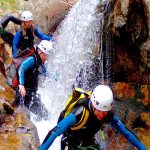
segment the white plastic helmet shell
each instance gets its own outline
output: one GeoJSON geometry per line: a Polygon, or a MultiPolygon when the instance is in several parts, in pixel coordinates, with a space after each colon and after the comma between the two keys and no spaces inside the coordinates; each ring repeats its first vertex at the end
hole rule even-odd
{"type": "Polygon", "coordinates": [[[113,94],[111,90],[108,86],[104,85],[98,85],[94,90],[91,95],[91,100],[94,107],[98,110],[104,111],[108,111],[112,109],[113,99],[113,94]]]}
{"type": "Polygon", "coordinates": [[[33,20],[33,14],[29,11],[23,11],[21,15],[21,20],[24,21],[28,21],[33,20]]]}
{"type": "Polygon", "coordinates": [[[43,40],[39,43],[38,47],[43,53],[48,54],[53,50],[53,42],[45,40],[43,40]]]}

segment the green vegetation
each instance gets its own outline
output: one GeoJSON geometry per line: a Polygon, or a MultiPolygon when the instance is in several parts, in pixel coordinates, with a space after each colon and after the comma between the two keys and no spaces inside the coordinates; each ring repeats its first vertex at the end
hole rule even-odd
{"type": "Polygon", "coordinates": [[[19,9],[18,0],[0,0],[0,9],[4,11],[8,10],[9,9],[15,12],[15,11],[19,9]]]}

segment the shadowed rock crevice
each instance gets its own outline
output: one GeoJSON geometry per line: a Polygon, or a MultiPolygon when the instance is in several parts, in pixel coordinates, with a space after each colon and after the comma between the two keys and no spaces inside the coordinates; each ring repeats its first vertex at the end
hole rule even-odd
{"type": "MultiPolygon", "coordinates": [[[[142,51],[145,51],[146,47],[143,48],[143,44],[146,42],[149,37],[148,20],[147,16],[148,11],[146,6],[143,0],[136,0],[124,1],[116,0],[116,2],[114,6],[113,15],[113,26],[112,30],[114,34],[114,59],[115,61],[113,62],[112,71],[114,74],[113,78],[115,82],[118,81],[131,82],[143,84],[149,84],[149,77],[147,68],[144,67],[148,65],[147,61],[143,62],[144,52],[142,51]]],[[[144,58],[144,60],[147,59],[148,58],[144,58]]]]}

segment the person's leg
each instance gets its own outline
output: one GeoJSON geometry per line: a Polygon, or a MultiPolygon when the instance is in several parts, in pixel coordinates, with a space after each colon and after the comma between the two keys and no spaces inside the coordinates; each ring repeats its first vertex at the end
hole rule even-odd
{"type": "Polygon", "coordinates": [[[21,93],[20,94],[19,89],[16,90],[16,95],[15,100],[12,105],[14,107],[18,107],[20,105],[21,93]]]}
{"type": "Polygon", "coordinates": [[[41,102],[40,97],[35,93],[37,92],[30,92],[30,94],[27,94],[25,97],[25,105],[30,111],[38,116],[38,119],[42,119],[42,118],[47,120],[47,118],[48,120],[50,116],[48,111],[45,107],[43,103],[41,102]]]}

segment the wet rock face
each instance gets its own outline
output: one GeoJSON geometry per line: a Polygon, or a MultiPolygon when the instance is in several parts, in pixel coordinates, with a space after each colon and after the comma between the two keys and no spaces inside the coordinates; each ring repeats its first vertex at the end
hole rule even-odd
{"type": "Polygon", "coordinates": [[[115,75],[114,77],[114,81],[118,81],[133,82],[143,84],[150,84],[150,73],[149,75],[150,67],[150,61],[149,34],[149,27],[148,23],[149,19],[149,13],[150,11],[145,0],[131,0],[125,1],[117,0],[115,3],[113,13],[113,23],[114,45],[114,59],[112,73],[113,71],[115,75]]]}
{"type": "Polygon", "coordinates": [[[1,38],[0,43],[0,72],[5,76],[6,76],[5,69],[4,65],[6,57],[5,58],[6,55],[5,46],[1,38]]]}
{"type": "MultiPolygon", "coordinates": [[[[138,116],[134,115],[136,114],[130,110],[131,111],[127,113],[127,117],[126,120],[124,120],[126,127],[135,134],[146,147],[148,149],[150,149],[150,132],[149,122],[150,124],[150,114],[148,113],[143,113],[138,116]]],[[[114,132],[114,129],[110,129],[106,131],[107,134],[106,134],[109,138],[109,143],[111,144],[108,144],[106,149],[109,150],[115,149],[120,150],[130,150],[134,149],[132,145],[120,134],[119,134],[116,132],[114,132]],[[111,137],[110,135],[111,132],[111,137]]]]}
{"type": "Polygon", "coordinates": [[[146,113],[141,113],[138,117],[134,118],[134,121],[133,119],[130,127],[130,128],[134,129],[137,135],[142,142],[146,145],[147,149],[149,149],[150,147],[150,137],[149,139],[150,135],[150,113],[148,112],[146,113]]]}
{"type": "Polygon", "coordinates": [[[38,135],[36,128],[32,122],[29,119],[26,114],[26,110],[25,110],[22,108],[16,109],[18,108],[14,108],[10,105],[14,102],[15,94],[15,93],[12,89],[12,88],[7,85],[6,78],[0,72],[0,149],[10,150],[11,149],[21,149],[25,150],[34,149],[38,149],[39,145],[40,145],[38,135]]]}
{"type": "Polygon", "coordinates": [[[11,149],[21,149],[25,150],[34,149],[34,150],[38,149],[39,145],[40,145],[38,136],[36,128],[32,122],[28,119],[26,114],[26,110],[22,110],[23,108],[14,109],[10,104],[3,99],[3,100],[0,101],[0,149],[10,150],[11,149]]]}
{"type": "Polygon", "coordinates": [[[114,97],[117,100],[126,101],[131,99],[135,100],[135,102],[139,103],[144,106],[147,110],[150,110],[150,85],[142,85],[133,83],[117,82],[118,83],[114,83],[112,87],[113,87],[114,97]]]}
{"type": "Polygon", "coordinates": [[[13,89],[9,86],[7,85],[7,81],[4,76],[0,73],[0,97],[4,99],[10,103],[11,105],[13,103],[15,98],[13,97],[15,97],[15,93],[13,89]]]}
{"type": "MultiPolygon", "coordinates": [[[[149,55],[150,48],[150,44],[149,40],[150,32],[150,27],[149,23],[150,19],[150,1],[142,0],[116,0],[113,9],[113,13],[112,30],[114,38],[114,50],[112,66],[113,80],[115,82],[112,86],[113,91],[116,105],[116,112],[121,119],[130,130],[137,135],[141,142],[145,144],[148,149],[150,148],[149,141],[150,137],[149,130],[149,121],[150,99],[150,54],[149,55]]],[[[112,149],[113,146],[115,150],[116,149],[133,149],[132,145],[128,145],[128,142],[122,136],[114,134],[114,137],[109,139],[111,143],[108,147],[108,149],[112,149]],[[117,137],[120,140],[113,140],[117,137]]]]}

